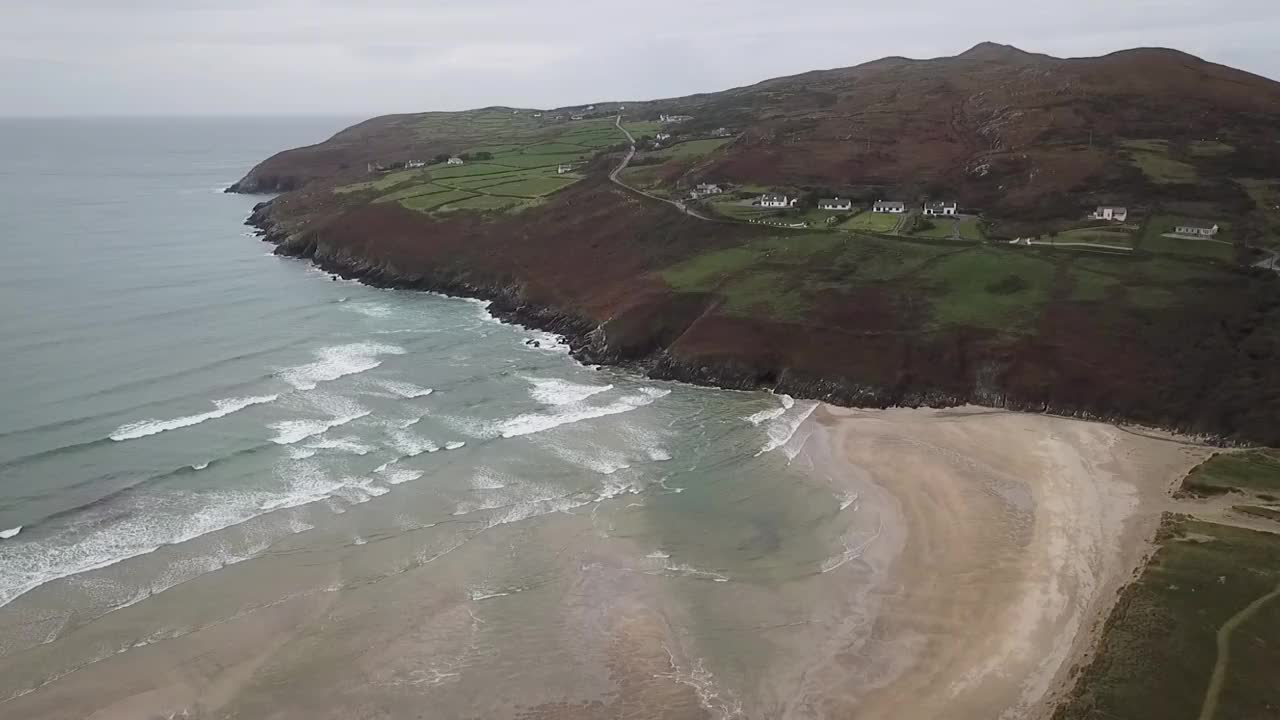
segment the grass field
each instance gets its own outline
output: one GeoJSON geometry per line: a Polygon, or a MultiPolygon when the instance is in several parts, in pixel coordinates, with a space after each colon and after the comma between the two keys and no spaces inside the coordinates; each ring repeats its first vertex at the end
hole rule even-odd
{"type": "Polygon", "coordinates": [[[981,241],[985,239],[985,235],[982,230],[980,220],[976,217],[969,216],[954,219],[941,217],[928,218],[934,227],[912,233],[914,236],[944,239],[950,239],[954,237],[957,227],[961,239],[969,241],[981,241]]]}
{"type": "Polygon", "coordinates": [[[1080,228],[1061,232],[1055,238],[1055,242],[1073,242],[1097,244],[1122,247],[1132,247],[1135,239],[1131,233],[1121,230],[1106,228],[1080,228]]]}
{"type": "Polygon", "coordinates": [[[1192,470],[1184,480],[1182,487],[1183,491],[1196,495],[1215,495],[1234,491],[1280,497],[1280,450],[1270,449],[1256,449],[1239,452],[1218,453],[1192,470]]]}
{"type": "Polygon", "coordinates": [[[451,202],[475,197],[474,193],[458,190],[451,190],[446,192],[407,198],[399,201],[401,205],[411,210],[426,211],[440,207],[451,202]]]}
{"type": "Polygon", "coordinates": [[[1165,140],[1127,140],[1120,144],[1129,151],[1131,161],[1153,181],[1159,183],[1188,183],[1195,182],[1198,176],[1194,167],[1170,156],[1170,148],[1165,140]]]}
{"type": "Polygon", "coordinates": [[[534,200],[567,187],[583,177],[580,173],[558,174],[557,169],[560,164],[579,164],[593,157],[600,149],[624,141],[611,119],[558,123],[548,118],[533,118],[531,113],[514,114],[499,109],[461,113],[428,113],[413,128],[425,136],[433,133],[472,139],[476,143],[465,152],[488,152],[493,158],[453,167],[438,163],[421,170],[391,172],[366,181],[334,188],[339,196],[357,193],[371,195],[374,202],[397,202],[415,211],[516,211],[537,204],[534,200]],[[525,198],[526,203],[510,198],[525,198]]]}
{"type": "Polygon", "coordinates": [[[1124,590],[1106,623],[1095,659],[1079,674],[1076,687],[1054,714],[1054,720],[1104,720],[1112,718],[1159,718],[1163,720],[1227,720],[1276,717],[1280,702],[1280,683],[1276,682],[1276,669],[1280,667],[1280,535],[1203,522],[1167,515],[1160,532],[1160,547],[1136,581],[1124,590]]]}
{"type": "Polygon", "coordinates": [[[647,155],[675,159],[682,159],[706,155],[728,142],[729,138],[715,138],[711,139],[694,140],[677,144],[670,147],[647,154],[647,155]]]}
{"type": "Polygon", "coordinates": [[[1214,239],[1178,238],[1171,238],[1163,236],[1173,231],[1179,222],[1185,219],[1172,215],[1156,215],[1148,219],[1142,230],[1137,246],[1146,251],[1173,255],[1195,257],[1224,261],[1231,261],[1235,256],[1234,248],[1230,243],[1231,235],[1230,228],[1225,225],[1214,239]]]}
{"type": "Polygon", "coordinates": [[[965,252],[951,254],[928,266],[921,274],[936,300],[933,304],[933,320],[940,325],[962,325],[999,330],[1017,329],[1037,316],[1035,309],[1049,300],[1056,272],[1055,263],[1037,254],[1013,251],[1002,248],[979,247],[965,252]]]}
{"type": "Polygon", "coordinates": [[[484,194],[502,197],[511,196],[525,198],[535,198],[553,193],[576,182],[576,178],[568,178],[563,177],[532,177],[505,184],[490,186],[483,189],[484,194]]]}
{"type": "Polygon", "coordinates": [[[1193,156],[1202,157],[1215,157],[1228,155],[1235,151],[1234,146],[1218,141],[1204,140],[1190,142],[1189,151],[1193,156]]]}
{"type": "Polygon", "coordinates": [[[837,227],[842,230],[848,230],[881,233],[892,233],[897,227],[901,215],[864,211],[842,223],[837,227]]]}

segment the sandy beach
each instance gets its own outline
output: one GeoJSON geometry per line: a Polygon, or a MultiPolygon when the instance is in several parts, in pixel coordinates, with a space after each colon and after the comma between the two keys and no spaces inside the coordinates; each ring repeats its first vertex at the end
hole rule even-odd
{"type": "MultiPolygon", "coordinates": [[[[542,507],[446,516],[447,521],[388,527],[358,542],[340,525],[295,535],[258,558],[221,568],[97,617],[56,617],[57,597],[37,592],[11,607],[10,650],[0,656],[0,714],[36,718],[222,717],[327,718],[414,717],[426,701],[445,717],[538,718],[660,717],[683,720],[726,718],[1044,718],[1086,653],[1118,590],[1143,560],[1172,485],[1210,451],[1177,438],[1076,420],[982,409],[862,411],[796,404],[794,431],[770,458],[779,473],[737,477],[680,493],[658,483],[652,493],[542,507]],[[15,622],[38,617],[41,640],[15,622]]],[[[372,502],[336,517],[383,512],[372,502]]]]}
{"type": "Polygon", "coordinates": [[[842,655],[828,673],[846,678],[845,692],[827,692],[820,715],[834,717],[848,710],[860,718],[1045,718],[1069,679],[1070,668],[1085,657],[1117,593],[1145,557],[1171,489],[1189,468],[1209,455],[1208,449],[1160,433],[1140,434],[1105,424],[984,409],[858,411],[824,406],[814,419],[831,448],[829,476],[839,478],[862,473],[892,498],[904,523],[903,547],[891,566],[890,581],[877,594],[881,603],[870,641],[842,655]]]}

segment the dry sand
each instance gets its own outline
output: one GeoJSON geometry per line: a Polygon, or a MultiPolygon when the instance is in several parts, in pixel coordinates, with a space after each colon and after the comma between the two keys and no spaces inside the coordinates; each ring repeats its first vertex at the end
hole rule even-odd
{"type": "Polygon", "coordinates": [[[905,523],[905,540],[891,570],[871,639],[846,653],[828,672],[845,676],[847,692],[827,692],[822,715],[872,718],[1041,718],[1051,713],[1053,700],[1068,682],[1071,667],[1084,659],[1118,591],[1142,563],[1173,485],[1210,450],[1171,436],[1139,434],[1104,424],[986,409],[857,411],[826,407],[814,417],[833,447],[831,476],[862,474],[888,493],[905,523]]]}

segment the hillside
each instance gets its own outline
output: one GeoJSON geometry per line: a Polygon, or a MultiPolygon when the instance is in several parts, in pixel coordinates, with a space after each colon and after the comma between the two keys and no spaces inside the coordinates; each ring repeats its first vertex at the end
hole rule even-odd
{"type": "Polygon", "coordinates": [[[291,190],[258,210],[252,220],[283,253],[311,258],[327,268],[377,284],[440,290],[495,300],[495,309],[515,319],[566,333],[583,360],[633,363],[652,375],[737,387],[769,386],[799,395],[858,405],[982,403],[1129,420],[1279,444],[1269,411],[1280,399],[1280,286],[1275,273],[1261,268],[1280,229],[1280,84],[1170,50],[1139,49],[1097,58],[1062,60],[985,43],[955,58],[881,60],[852,68],[814,72],[714,94],[647,102],[615,102],[560,109],[501,108],[379,117],[344,131],[322,144],[279,153],[252,170],[232,191],[291,190]],[[958,217],[922,218],[925,199],[958,200],[958,217]],[[1084,217],[1098,203],[1127,206],[1123,223],[1084,217]],[[891,216],[867,210],[873,199],[900,199],[909,212],[891,216]],[[775,211],[754,200],[770,190],[797,200],[775,211]],[[836,194],[853,201],[849,210],[822,211],[815,200],[836,194]],[[721,184],[728,192],[687,199],[700,181],[721,184]],[[1216,225],[1213,236],[1188,237],[1177,228],[1216,225]]]}

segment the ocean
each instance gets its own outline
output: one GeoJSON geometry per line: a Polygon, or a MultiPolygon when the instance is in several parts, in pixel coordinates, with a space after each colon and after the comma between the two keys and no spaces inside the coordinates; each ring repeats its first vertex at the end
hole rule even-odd
{"type": "Polygon", "coordinates": [[[639,708],[665,708],[663,717],[763,716],[788,702],[808,651],[834,632],[857,633],[876,569],[860,556],[881,522],[875,502],[824,475],[808,454],[805,428],[816,403],[763,393],[732,392],[653,381],[623,370],[578,365],[555,336],[495,322],[480,302],[416,292],[376,289],[331,277],[302,261],[277,257],[241,224],[258,198],[220,192],[258,161],[280,149],[320,141],[351,119],[0,120],[0,237],[5,242],[0,302],[0,717],[82,717],[105,707],[121,717],[237,715],[244,717],[617,717],[639,708]]]}

